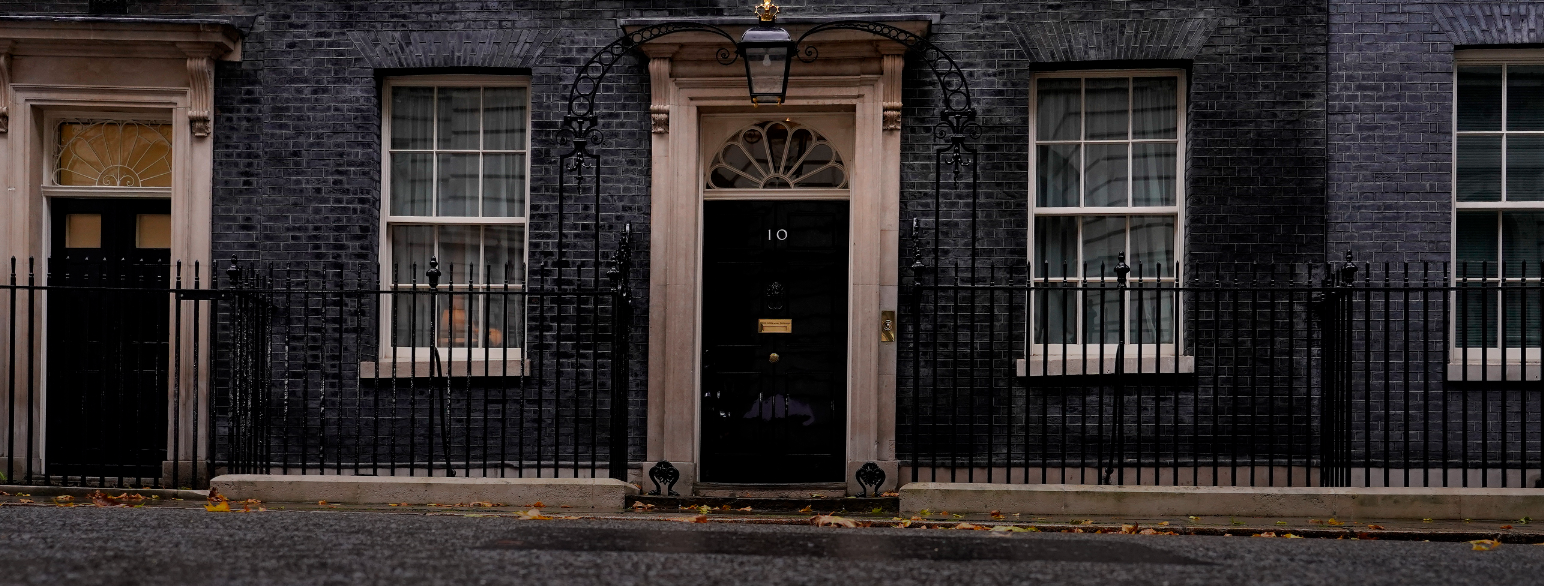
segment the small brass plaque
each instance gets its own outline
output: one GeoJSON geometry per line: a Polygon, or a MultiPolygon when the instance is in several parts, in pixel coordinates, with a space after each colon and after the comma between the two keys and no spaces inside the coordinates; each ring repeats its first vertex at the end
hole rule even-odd
{"type": "Polygon", "coordinates": [[[894,342],[896,339],[896,334],[895,311],[891,310],[885,310],[881,312],[881,321],[880,342],[894,342]]]}
{"type": "Polygon", "coordinates": [[[774,333],[783,334],[792,333],[792,319],[758,319],[758,333],[774,333]]]}

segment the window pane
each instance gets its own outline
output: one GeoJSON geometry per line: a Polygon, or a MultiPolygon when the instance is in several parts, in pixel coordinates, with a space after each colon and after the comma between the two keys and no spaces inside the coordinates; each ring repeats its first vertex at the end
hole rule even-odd
{"type": "Polygon", "coordinates": [[[488,154],[483,156],[483,181],[482,185],[483,217],[523,217],[525,213],[525,154],[488,154]]]}
{"type": "Polygon", "coordinates": [[[1133,114],[1133,139],[1172,139],[1177,137],[1177,98],[1178,92],[1177,77],[1158,77],[1144,78],[1133,78],[1132,110],[1133,114]]]}
{"type": "Polygon", "coordinates": [[[391,215],[408,216],[432,216],[432,155],[428,153],[391,153],[391,190],[389,195],[391,215]]]}
{"type": "Polygon", "coordinates": [[[485,269],[489,283],[500,284],[518,284],[524,281],[524,226],[486,226],[484,230],[485,269]]]}
{"type": "MultiPolygon", "coordinates": [[[[1074,301],[1074,290],[1056,290],[1057,285],[1053,281],[1048,288],[1037,288],[1033,302],[1036,317],[1034,339],[1034,343],[1047,344],[1076,343],[1075,331],[1068,325],[1075,322],[1076,305],[1074,301]]],[[[1032,361],[1028,368],[1033,369],[1038,366],[1032,361]]]]}
{"type": "Polygon", "coordinates": [[[391,149],[430,149],[433,130],[433,101],[434,87],[398,87],[392,89],[391,149]]]}
{"type": "Polygon", "coordinates": [[[1178,170],[1177,145],[1173,143],[1133,143],[1132,166],[1133,183],[1132,190],[1132,206],[1169,206],[1176,205],[1176,187],[1178,170]]]}
{"type": "Polygon", "coordinates": [[[1057,278],[1076,275],[1077,269],[1078,218],[1074,216],[1040,216],[1035,218],[1035,277],[1040,278],[1057,278]]]}
{"type": "Polygon", "coordinates": [[[437,115],[439,120],[437,145],[439,149],[463,149],[474,150],[479,148],[480,104],[481,88],[451,88],[443,87],[438,89],[437,115]]]}
{"type": "Polygon", "coordinates": [[[171,214],[137,214],[136,219],[136,247],[148,249],[171,249],[171,214]]]}
{"type": "Polygon", "coordinates": [[[73,249],[86,248],[101,248],[102,232],[101,214],[65,214],[65,248],[73,249]]]}
{"type": "Polygon", "coordinates": [[[1038,145],[1037,150],[1037,207],[1079,207],[1079,182],[1078,145],[1038,145]]]}
{"type": "Polygon", "coordinates": [[[1507,71],[1507,130],[1544,131],[1544,65],[1511,65],[1507,71]]]}
{"type": "Polygon", "coordinates": [[[427,270],[428,262],[433,255],[434,234],[432,226],[407,226],[397,225],[390,228],[393,282],[401,284],[420,283],[426,282],[423,272],[427,270]]]}
{"type": "Polygon", "coordinates": [[[1085,206],[1094,207],[1127,206],[1127,144],[1087,144],[1087,173],[1085,179],[1086,191],[1085,206]]]}
{"type": "Polygon", "coordinates": [[[480,276],[470,275],[481,275],[480,238],[481,226],[474,226],[438,225],[438,253],[439,267],[442,273],[441,283],[466,284],[469,278],[474,278],[480,281],[480,276]]]}
{"type": "Polygon", "coordinates": [[[1458,143],[1457,164],[1457,201],[1501,201],[1501,136],[1461,136],[1456,139],[1458,143]]]}
{"type": "Polygon", "coordinates": [[[1501,96],[1502,74],[1500,66],[1486,66],[1482,67],[1459,67],[1457,76],[1458,80],[1457,111],[1457,130],[1462,131],[1493,131],[1501,129],[1501,96]]]}
{"type": "Polygon", "coordinates": [[[438,159],[438,179],[437,192],[438,216],[478,216],[479,169],[479,154],[439,154],[438,159]]]}
{"type": "Polygon", "coordinates": [[[1129,78],[1091,78],[1086,80],[1087,140],[1124,140],[1128,138],[1128,117],[1129,101],[1128,94],[1129,78]]]}
{"type": "Polygon", "coordinates": [[[1506,201],[1544,201],[1544,136],[1510,135],[1506,139],[1506,156],[1507,160],[1506,177],[1506,201]]]}
{"type": "Polygon", "coordinates": [[[524,150],[526,146],[527,90],[523,88],[485,88],[484,93],[484,150],[524,150]]]}
{"type": "MultiPolygon", "coordinates": [[[[1134,344],[1173,343],[1174,300],[1175,294],[1172,290],[1166,290],[1156,283],[1148,283],[1144,285],[1139,283],[1129,290],[1129,318],[1131,326],[1127,342],[1134,344]]],[[[1156,367],[1146,366],[1147,370],[1152,371],[1156,367]]]]}
{"type": "Polygon", "coordinates": [[[1175,226],[1176,218],[1172,216],[1131,216],[1130,221],[1130,239],[1131,255],[1128,263],[1132,267],[1131,277],[1140,278],[1173,277],[1175,226]]]}
{"type": "Polygon", "coordinates": [[[60,124],[54,182],[62,186],[146,187],[171,187],[171,125],[163,123],[144,123],[124,121],[66,122],[60,124]]]}
{"type": "Polygon", "coordinates": [[[1089,278],[1107,277],[1112,279],[1116,276],[1114,270],[1117,263],[1117,255],[1125,250],[1126,216],[1092,216],[1082,218],[1082,242],[1084,275],[1089,278]]]}
{"type": "Polygon", "coordinates": [[[1498,214],[1494,212],[1458,212],[1457,217],[1457,260],[1459,264],[1458,277],[1482,277],[1495,275],[1498,258],[1498,214]]]}
{"type": "Polygon", "coordinates": [[[1037,118],[1036,123],[1038,140],[1078,140],[1081,136],[1081,79],[1041,79],[1037,81],[1038,87],[1037,118]]]}
{"type": "Polygon", "coordinates": [[[1544,259],[1544,219],[1544,212],[1502,212],[1502,259],[1505,264],[1505,277],[1539,277],[1539,262],[1544,259]]]}
{"type": "MultiPolygon", "coordinates": [[[[1457,243],[1458,277],[1480,278],[1497,275],[1498,247],[1498,214],[1494,212],[1459,212],[1457,216],[1457,243]]],[[[1496,342],[1498,299],[1493,290],[1485,292],[1483,282],[1468,284],[1460,282],[1456,297],[1459,312],[1455,326],[1459,345],[1465,347],[1492,345],[1496,342]]]]}
{"type": "Polygon", "coordinates": [[[1084,343],[1093,344],[1115,344],[1119,342],[1120,319],[1119,315],[1121,294],[1114,281],[1104,283],[1091,283],[1083,295],[1084,311],[1084,343]]]}

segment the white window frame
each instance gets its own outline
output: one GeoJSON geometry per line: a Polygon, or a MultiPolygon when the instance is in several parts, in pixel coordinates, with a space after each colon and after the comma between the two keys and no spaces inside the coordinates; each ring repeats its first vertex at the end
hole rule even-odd
{"type": "MultiPolygon", "coordinates": [[[[1036,256],[1035,218],[1045,216],[1115,216],[1170,215],[1176,218],[1173,247],[1176,266],[1182,266],[1184,256],[1187,131],[1187,76],[1183,69],[1111,69],[1107,70],[1074,70],[1038,72],[1030,80],[1028,140],[1029,144],[1027,257],[1032,265],[1036,256]],[[1175,202],[1173,206],[1075,207],[1038,206],[1038,146],[1042,144],[1135,144],[1144,142],[1176,144],[1176,171],[1175,202]],[[1176,77],[1177,126],[1175,139],[1133,139],[1111,140],[1043,141],[1038,139],[1038,82],[1043,79],[1071,78],[1078,79],[1114,77],[1176,77]]],[[[1028,359],[1019,359],[1017,367],[1019,376],[1068,375],[1111,373],[1115,371],[1115,350],[1121,343],[1035,343],[1033,335],[1038,305],[1032,302],[1028,315],[1032,327],[1026,328],[1026,345],[1030,348],[1028,359]]],[[[1143,342],[1139,348],[1135,341],[1128,340],[1124,372],[1194,372],[1194,359],[1179,352],[1184,346],[1182,319],[1173,324],[1175,341],[1168,343],[1143,342]]],[[[1140,282],[1170,288],[1180,282],[1180,274],[1158,277],[1143,277],[1140,282]]],[[[1075,295],[1077,307],[1071,327],[1082,337],[1082,295],[1075,295]]],[[[1175,294],[1175,314],[1182,316],[1181,295],[1175,294]]],[[[1080,157],[1080,198],[1084,193],[1081,178],[1087,170],[1080,157]]],[[[1085,277],[1069,275],[1064,282],[1081,284],[1085,277]]],[[[1132,158],[1127,156],[1127,182],[1131,181],[1132,158]]],[[[1037,267],[1031,266],[1029,276],[1038,284],[1037,267]]],[[[1129,316],[1121,315],[1122,328],[1129,327],[1129,316]]],[[[1134,270],[1127,282],[1138,283],[1134,270]]],[[[1062,278],[1052,278],[1051,282],[1062,282],[1062,278]]]]}
{"type": "MultiPolygon", "coordinates": [[[[390,77],[383,79],[381,95],[381,129],[380,267],[380,281],[383,292],[410,287],[393,283],[391,229],[392,225],[463,226],[515,225],[528,226],[531,195],[531,125],[532,115],[531,80],[529,76],[505,75],[418,75],[390,77]],[[483,217],[403,216],[391,215],[391,150],[392,91],[401,87],[519,87],[527,90],[524,150],[504,151],[525,154],[525,214],[519,217],[483,217]]],[[[438,347],[446,364],[445,374],[452,376],[519,376],[527,371],[523,356],[524,339],[518,336],[507,342],[507,348],[438,347]]],[[[391,311],[391,295],[383,295],[379,327],[381,363],[363,363],[360,375],[365,378],[400,376],[430,376],[429,362],[432,346],[392,346],[391,311]]],[[[488,290],[524,291],[525,274],[518,283],[506,285],[494,284],[481,287],[488,290]]],[[[528,228],[524,233],[522,269],[528,271],[530,233],[528,228]]],[[[420,279],[419,290],[428,290],[428,286],[420,279]]],[[[523,318],[525,307],[518,310],[523,318]]],[[[489,152],[479,149],[471,152],[489,152]]]]}
{"type": "MultiPolygon", "coordinates": [[[[1544,201],[1505,201],[1507,171],[1505,137],[1512,135],[1544,136],[1544,131],[1507,131],[1507,69],[1503,69],[1501,96],[1501,128],[1495,131],[1459,131],[1458,76],[1460,67],[1481,66],[1544,65],[1544,49],[1455,50],[1452,76],[1453,88],[1453,105],[1450,112],[1451,137],[1450,166],[1450,194],[1453,210],[1450,220],[1450,265],[1454,285],[1460,285],[1465,282],[1459,273],[1458,246],[1458,213],[1465,211],[1504,212],[1509,211],[1527,211],[1544,212],[1544,201]],[[1501,171],[1502,200],[1493,202],[1458,202],[1458,145],[1460,136],[1502,136],[1501,171]]],[[[1507,347],[1503,353],[1499,327],[1505,321],[1498,316],[1497,346],[1460,346],[1458,293],[1454,291],[1449,300],[1454,310],[1447,326],[1451,342],[1448,375],[1449,380],[1460,381],[1541,380],[1541,360],[1544,356],[1539,347],[1507,347]]],[[[1537,276],[1524,277],[1505,277],[1505,283],[1538,283],[1544,280],[1537,276]]],[[[1469,278],[1468,283],[1482,282],[1499,283],[1502,279],[1499,270],[1497,277],[1469,278]]],[[[1504,238],[1498,226],[1497,239],[1504,238]]],[[[1498,239],[1498,252],[1502,244],[1498,239]]]]}

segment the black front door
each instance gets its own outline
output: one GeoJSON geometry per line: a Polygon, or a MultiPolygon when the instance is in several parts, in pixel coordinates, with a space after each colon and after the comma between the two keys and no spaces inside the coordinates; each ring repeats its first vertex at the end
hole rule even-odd
{"type": "Polygon", "coordinates": [[[704,203],[703,371],[701,480],[707,482],[750,483],[836,482],[843,480],[845,467],[848,202],[782,201],[713,201],[704,203]]]}
{"type": "Polygon", "coordinates": [[[170,203],[166,200],[62,199],[51,200],[51,255],[48,266],[48,349],[45,459],[48,474],[55,476],[158,478],[167,452],[167,375],[169,324],[170,203]]]}

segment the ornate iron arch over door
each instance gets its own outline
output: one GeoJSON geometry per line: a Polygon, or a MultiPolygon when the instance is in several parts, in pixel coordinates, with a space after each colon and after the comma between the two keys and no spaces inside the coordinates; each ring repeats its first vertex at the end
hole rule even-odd
{"type": "MultiPolygon", "coordinates": [[[[701,198],[665,204],[659,193],[666,174],[678,181],[701,181],[703,169],[682,166],[701,146],[661,137],[694,135],[697,107],[679,105],[712,93],[714,108],[740,108],[744,101],[724,102],[731,88],[723,83],[732,73],[707,73],[714,61],[727,66],[736,62],[733,34],[699,21],[631,24],[623,23],[629,32],[600,50],[582,66],[568,89],[568,110],[560,127],[566,150],[559,156],[560,180],[552,219],[559,228],[552,263],[577,278],[598,273],[609,244],[606,234],[620,230],[627,221],[606,205],[623,195],[623,184],[607,184],[608,177],[638,176],[624,171],[612,174],[597,99],[606,78],[626,54],[636,49],[648,54],[654,104],[649,108],[654,135],[651,258],[647,458],[672,462],[685,482],[695,478],[697,445],[692,423],[699,400],[696,359],[678,364],[678,358],[698,355],[696,260],[665,270],[664,256],[697,259],[701,198]],[[674,285],[664,275],[677,269],[690,272],[691,286],[668,295],[674,285]],[[674,79],[671,67],[693,68],[688,85],[660,84],[674,79]],[[659,225],[666,217],[689,223],[685,231],[659,225]],[[652,43],[677,34],[690,34],[691,42],[652,43]],[[676,48],[690,46],[680,53],[696,61],[674,63],[676,48]],[[713,48],[716,37],[726,42],[713,48]]],[[[968,214],[952,213],[949,221],[975,222],[977,150],[971,142],[979,135],[966,77],[951,57],[919,33],[891,24],[863,21],[839,21],[810,26],[798,38],[798,57],[807,64],[821,60],[814,42],[824,32],[845,31],[871,34],[886,42],[858,41],[850,35],[832,37],[834,43],[860,44],[884,62],[885,81],[852,81],[890,89],[845,102],[874,139],[857,147],[859,153],[896,152],[872,177],[848,176],[850,185],[899,192],[900,71],[907,54],[937,78],[937,118],[933,123],[932,194],[913,194],[906,198],[912,229],[907,265],[921,269],[942,254],[938,210],[945,199],[970,198],[968,214]],[[893,171],[894,179],[879,176],[893,171]]],[[[875,219],[857,246],[875,255],[861,268],[875,273],[862,281],[872,292],[863,294],[867,305],[851,308],[851,340],[880,329],[881,259],[901,256],[895,251],[882,255],[884,237],[896,242],[896,218],[882,223],[883,214],[895,215],[902,205],[897,196],[892,204],[879,205],[877,198],[860,211],[855,200],[852,215],[875,219]]],[[[883,461],[894,471],[894,379],[888,400],[873,392],[865,400],[863,422],[849,418],[848,456],[883,461]]],[[[880,386],[882,363],[895,357],[880,348],[877,334],[855,355],[853,376],[880,386]]],[[[796,108],[812,108],[811,88],[831,88],[831,82],[812,84],[794,67],[795,90],[788,103],[796,108]]],[[[627,432],[621,408],[627,401],[625,385],[614,385],[612,426],[616,439],[627,432]]],[[[895,308],[893,263],[890,273],[889,307],[895,308]]],[[[864,462],[848,462],[848,477],[864,462]]]]}

